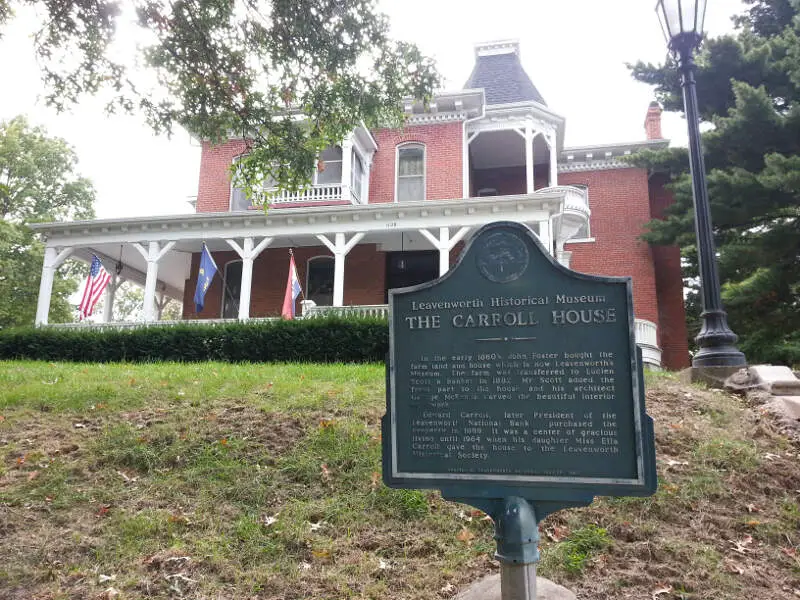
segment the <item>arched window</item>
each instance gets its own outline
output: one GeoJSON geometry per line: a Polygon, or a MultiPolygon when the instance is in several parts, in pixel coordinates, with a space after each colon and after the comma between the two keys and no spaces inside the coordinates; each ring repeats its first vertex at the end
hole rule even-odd
{"type": "Polygon", "coordinates": [[[313,301],[319,306],[332,306],[333,300],[334,272],[334,258],[327,256],[317,256],[308,260],[307,264],[306,279],[306,298],[313,301]]]}
{"type": "MultiPolygon", "coordinates": [[[[591,240],[591,235],[590,222],[589,220],[583,225],[580,228],[576,233],[569,241],[591,240]]],[[[572,187],[578,188],[582,190],[586,193],[587,206],[589,206],[588,185],[584,184],[568,184],[572,187]]]]}
{"type": "Polygon", "coordinates": [[[396,200],[400,202],[405,201],[424,200],[426,195],[425,184],[425,146],[417,143],[409,143],[397,147],[396,184],[396,200]]]}
{"type": "Polygon", "coordinates": [[[224,268],[222,298],[222,312],[221,317],[233,319],[238,318],[241,289],[242,271],[242,260],[234,260],[227,263],[224,268]]]}

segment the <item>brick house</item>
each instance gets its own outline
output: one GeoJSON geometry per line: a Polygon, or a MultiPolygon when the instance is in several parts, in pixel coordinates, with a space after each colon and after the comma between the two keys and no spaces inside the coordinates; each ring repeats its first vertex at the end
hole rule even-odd
{"type": "MultiPolygon", "coordinates": [[[[654,103],[647,109],[644,141],[568,148],[563,146],[565,119],[550,109],[521,66],[517,42],[502,41],[476,45],[474,69],[462,90],[438,93],[427,105],[410,100],[405,103],[406,122],[402,128],[358,129],[340,143],[325,150],[311,187],[301,192],[272,194],[268,212],[253,209],[242,192],[230,186],[230,167],[246,148],[243,139],[232,139],[215,147],[203,142],[196,214],[34,225],[47,241],[36,324],[46,324],[54,270],[68,255],[86,260],[95,253],[117,277],[137,282],[145,288],[145,321],[155,321],[166,298],[182,300],[184,319],[244,319],[279,316],[284,294],[290,248],[294,254],[306,301],[297,313],[331,311],[384,312],[388,290],[436,278],[452,265],[464,240],[482,224],[500,219],[527,223],[554,257],[565,266],[588,273],[632,277],[637,339],[647,364],[675,369],[689,365],[679,250],[675,247],[652,247],[638,238],[651,218],[660,217],[671,199],[660,176],[630,165],[621,158],[642,149],[667,147],[660,128],[660,108],[654,103]],[[195,314],[193,298],[202,242],[210,248],[220,272],[209,289],[203,314],[195,314]]],[[[108,290],[104,320],[113,321],[113,284],[108,290]]]]}

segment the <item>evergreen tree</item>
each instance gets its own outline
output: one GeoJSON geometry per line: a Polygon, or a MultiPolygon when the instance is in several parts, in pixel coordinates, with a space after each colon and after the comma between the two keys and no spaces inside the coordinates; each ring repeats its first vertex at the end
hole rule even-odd
{"type": "MultiPolygon", "coordinates": [[[[793,364],[800,362],[800,0],[747,0],[750,9],[736,20],[736,34],[707,40],[697,57],[697,88],[701,119],[711,125],[702,137],[724,302],[732,329],[741,336],[740,346],[750,362],[778,362],[793,364]]],[[[672,149],[644,153],[633,159],[637,164],[670,174],[675,203],[668,209],[665,221],[653,221],[645,238],[655,244],[680,244],[686,261],[685,275],[692,290],[688,301],[694,334],[698,331],[699,306],[692,198],[686,149],[672,149]]],[[[656,95],[666,110],[679,111],[683,108],[677,65],[670,61],[663,65],[637,63],[631,67],[634,78],[655,86],[656,95]]]]}

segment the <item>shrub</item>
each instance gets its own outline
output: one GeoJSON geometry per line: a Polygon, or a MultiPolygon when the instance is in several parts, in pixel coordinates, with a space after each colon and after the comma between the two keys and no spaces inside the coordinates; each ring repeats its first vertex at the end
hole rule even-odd
{"type": "Polygon", "coordinates": [[[129,329],[90,329],[20,328],[0,331],[0,359],[23,359],[85,362],[214,361],[243,362],[367,362],[383,361],[388,350],[388,326],[386,320],[375,318],[351,318],[332,317],[302,320],[199,325],[201,324],[148,327],[129,329]]]}

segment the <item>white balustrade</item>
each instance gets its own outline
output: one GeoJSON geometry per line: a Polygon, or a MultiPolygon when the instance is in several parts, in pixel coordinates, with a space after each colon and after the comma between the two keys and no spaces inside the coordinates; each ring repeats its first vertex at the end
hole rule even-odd
{"type": "Polygon", "coordinates": [[[658,345],[657,332],[657,325],[645,319],[635,319],[635,338],[637,345],[642,349],[642,357],[644,364],[657,368],[661,368],[661,358],[662,352],[658,345]]]}
{"type": "Polygon", "coordinates": [[[335,307],[333,306],[306,306],[303,316],[305,318],[316,318],[329,316],[354,317],[367,317],[384,318],[388,319],[388,305],[383,304],[379,305],[359,305],[335,307]]]}
{"type": "Polygon", "coordinates": [[[588,219],[590,212],[588,200],[587,190],[577,187],[566,185],[564,186],[555,186],[538,189],[535,193],[553,193],[551,192],[563,193],[565,198],[564,207],[564,211],[578,213],[584,216],[588,219]]]}
{"type": "Polygon", "coordinates": [[[283,190],[277,192],[277,188],[269,189],[265,191],[268,203],[272,205],[284,204],[307,203],[324,203],[342,200],[342,185],[338,183],[327,185],[313,185],[295,192],[283,190]]]}

